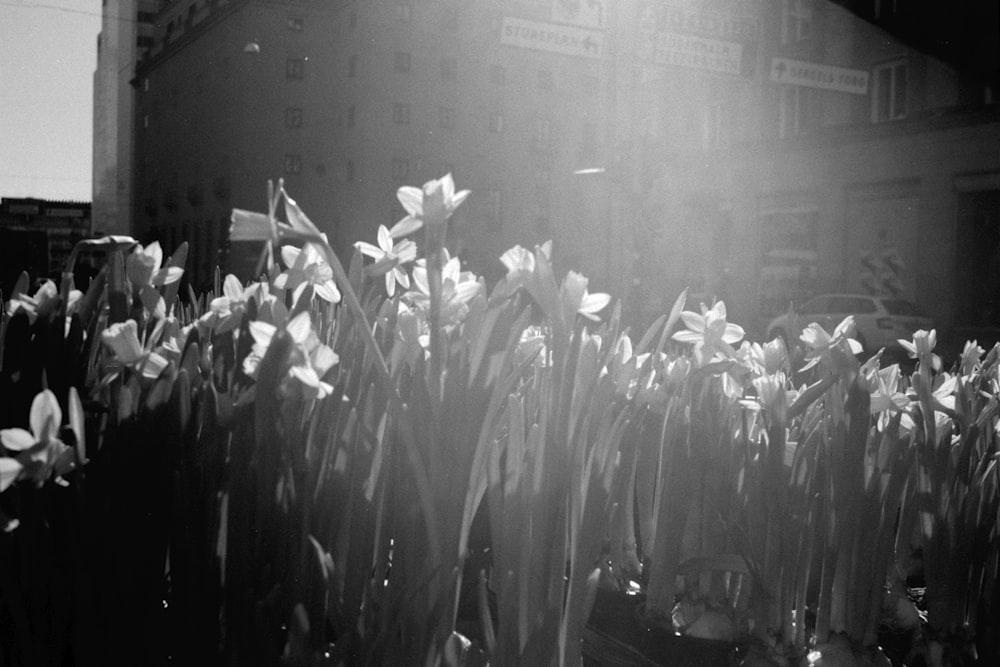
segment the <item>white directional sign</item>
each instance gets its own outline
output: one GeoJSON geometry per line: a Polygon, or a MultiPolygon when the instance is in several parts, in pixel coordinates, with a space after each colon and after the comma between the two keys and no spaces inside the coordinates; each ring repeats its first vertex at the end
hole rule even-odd
{"type": "Polygon", "coordinates": [[[867,95],[869,73],[864,70],[858,70],[816,63],[793,60],[785,58],[772,58],[770,77],[771,82],[843,92],[861,95],[867,95]]]}
{"type": "Polygon", "coordinates": [[[655,64],[677,66],[713,72],[739,75],[741,69],[742,45],[738,43],[672,32],[658,32],[656,36],[655,50],[653,60],[655,64]]]}
{"type": "Polygon", "coordinates": [[[605,28],[607,18],[606,0],[552,0],[552,21],[568,24],[586,28],[601,29],[605,28]]]}
{"type": "Polygon", "coordinates": [[[505,17],[501,29],[500,43],[511,46],[546,51],[569,56],[599,59],[604,57],[604,32],[571,26],[537,22],[511,17],[505,17]]]}

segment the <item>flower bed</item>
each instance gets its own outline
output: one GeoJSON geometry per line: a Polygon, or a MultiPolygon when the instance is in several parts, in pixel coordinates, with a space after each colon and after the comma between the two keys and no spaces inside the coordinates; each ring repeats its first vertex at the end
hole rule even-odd
{"type": "Polygon", "coordinates": [[[450,177],[398,193],[408,216],[358,249],[346,270],[308,217],[279,185],[265,214],[234,210],[231,238],[264,241],[260,280],[248,285],[219,275],[213,293],[178,298],[186,246],[165,261],[158,244],[141,247],[125,237],[87,242],[108,251],[107,266],[83,295],[68,278],[28,294],[26,277],[5,304],[2,336],[0,496],[0,635],[2,664],[129,662],[133,664],[578,664],[617,652],[657,664],[671,664],[670,650],[702,651],[703,660],[885,662],[878,641],[894,633],[898,659],[948,665],[997,655],[987,628],[996,627],[1000,531],[997,458],[997,353],[970,344],[950,370],[934,352],[934,332],[920,332],[908,344],[918,366],[911,376],[875,357],[859,362],[850,317],[832,333],[808,323],[784,342],[749,343],[720,302],[687,310],[685,294],[640,337],[627,330],[608,294],[591,294],[582,275],[554,276],[551,245],[505,252],[506,277],[490,288],[446,252],[445,223],[469,193],[456,191],[450,177]],[[906,595],[920,578],[926,586],[921,610],[906,595]],[[408,236],[422,232],[421,256],[408,236]]]}

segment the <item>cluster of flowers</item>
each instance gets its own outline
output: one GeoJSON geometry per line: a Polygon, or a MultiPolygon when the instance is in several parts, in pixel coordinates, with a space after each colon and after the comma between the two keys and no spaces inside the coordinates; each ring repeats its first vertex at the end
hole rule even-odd
{"type": "MultiPolygon", "coordinates": [[[[109,354],[104,356],[98,390],[125,374],[151,383],[171,364],[179,365],[187,336],[196,327],[203,342],[230,331],[237,338],[252,301],[255,319],[245,327],[254,340],[249,354],[241,362],[243,372],[252,380],[275,335],[283,329],[294,343],[292,362],[285,380],[308,400],[322,400],[333,391],[328,377],[338,362],[337,354],[320,336],[312,320],[314,297],[332,306],[343,300],[331,262],[332,250],[319,231],[281,186],[270,193],[268,214],[234,210],[232,240],[263,240],[278,251],[285,270],[271,269],[271,278],[245,286],[233,275],[225,276],[221,295],[211,300],[201,317],[184,323],[164,297],[166,287],[180,280],[184,270],[173,261],[164,266],[160,243],[133,246],[125,261],[125,274],[138,316],[107,326],[99,336],[109,354]],[[283,200],[287,223],[277,221],[276,210],[283,200]],[[290,239],[302,246],[280,243],[290,239]]],[[[721,378],[726,395],[754,409],[765,408],[781,416],[807,389],[791,387],[791,376],[817,366],[839,376],[858,371],[871,387],[871,406],[883,429],[893,413],[902,413],[901,428],[913,428],[912,407],[919,387],[908,386],[897,364],[880,370],[878,355],[858,369],[855,356],[862,348],[851,336],[855,324],[849,316],[831,334],[813,322],[802,331],[805,366],[793,369],[784,341],[777,339],[762,345],[745,341],[743,328],[727,321],[726,305],[720,301],[697,312],[683,310],[684,294],[675,308],[686,328],[673,333],[673,340],[692,346],[690,355],[659,352],[635,355],[628,335],[619,336],[608,367],[621,394],[654,406],[664,404],[670,392],[680,388],[693,368],[721,378]]],[[[402,187],[397,195],[407,215],[391,228],[378,227],[376,244],[357,242],[357,251],[374,261],[365,268],[366,276],[383,279],[387,297],[397,299],[397,335],[412,355],[429,354],[432,294],[437,294],[437,323],[446,334],[462,324],[475,297],[485,294],[485,281],[468,271],[441,245],[430,244],[435,271],[427,258],[417,258],[417,245],[405,237],[426,226],[429,239],[443,233],[444,223],[470,193],[456,191],[451,174],[418,188],[402,187]]],[[[553,325],[571,329],[578,315],[594,321],[611,300],[607,293],[589,293],[587,278],[571,270],[558,286],[552,274],[551,241],[531,251],[516,245],[500,257],[508,272],[495,293],[504,298],[523,288],[546,311],[548,324],[526,328],[517,351],[518,357],[544,367],[551,358],[547,347],[553,325]]],[[[70,469],[72,459],[57,436],[62,417],[54,396],[47,390],[38,395],[31,411],[32,433],[19,428],[2,430],[4,457],[0,457],[0,491],[23,476],[39,481],[70,469]]],[[[940,359],[932,353],[936,333],[919,331],[912,341],[900,341],[923,366],[936,372],[922,376],[944,421],[953,412],[956,377],[940,371],[940,359]]],[[[7,304],[8,316],[24,310],[32,320],[50,311],[58,300],[56,287],[50,280],[31,296],[18,293],[7,304]]],[[[962,375],[977,370],[984,351],[973,342],[967,345],[960,364],[962,375]]],[[[67,326],[81,295],[73,290],[67,302],[67,326]]],[[[599,334],[582,333],[600,344],[599,334]]]]}

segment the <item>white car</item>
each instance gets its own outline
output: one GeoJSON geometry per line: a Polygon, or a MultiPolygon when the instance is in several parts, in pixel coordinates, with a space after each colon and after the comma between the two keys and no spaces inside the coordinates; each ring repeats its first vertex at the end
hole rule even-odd
{"type": "MultiPolygon", "coordinates": [[[[874,296],[862,294],[824,294],[812,298],[794,310],[797,315],[799,328],[815,322],[830,333],[847,315],[853,315],[856,325],[856,338],[867,353],[873,353],[883,347],[897,353],[902,349],[896,339],[910,340],[915,331],[922,329],[927,330],[934,328],[934,323],[930,318],[922,314],[912,302],[892,297],[874,296]]],[[[767,326],[767,341],[780,336],[788,342],[790,332],[796,339],[799,332],[791,332],[788,314],[773,319],[767,326]]]]}

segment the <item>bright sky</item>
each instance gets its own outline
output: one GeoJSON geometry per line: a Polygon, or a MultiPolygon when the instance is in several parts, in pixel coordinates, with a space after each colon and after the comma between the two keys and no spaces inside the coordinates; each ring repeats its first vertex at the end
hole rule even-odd
{"type": "Polygon", "coordinates": [[[0,197],[31,196],[50,199],[91,201],[92,83],[96,60],[96,41],[100,28],[101,0],[0,0],[0,197]]]}

